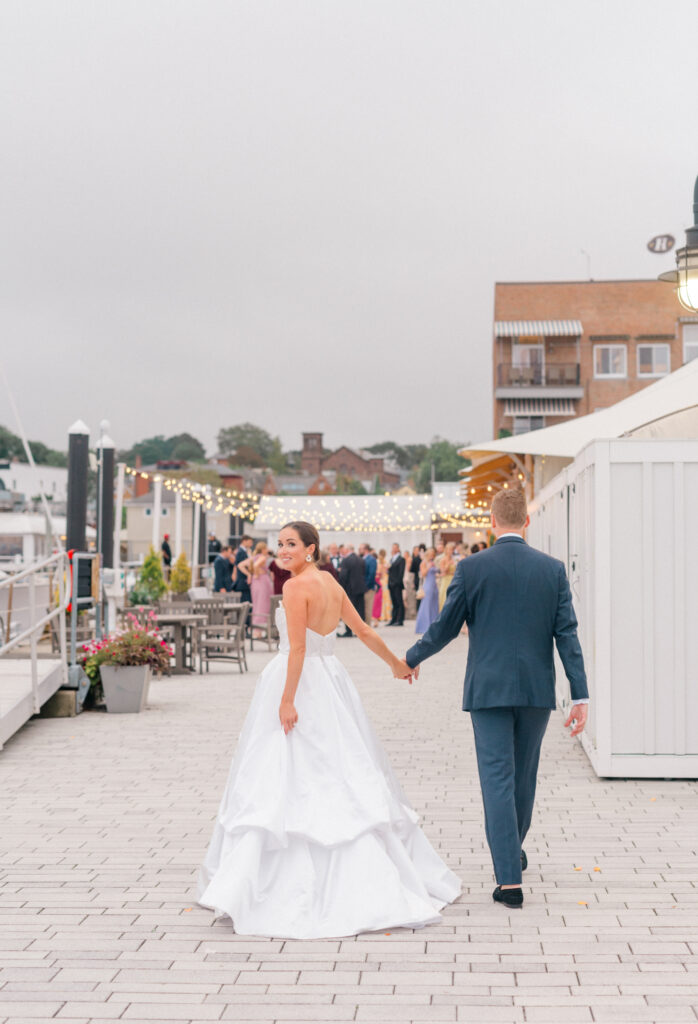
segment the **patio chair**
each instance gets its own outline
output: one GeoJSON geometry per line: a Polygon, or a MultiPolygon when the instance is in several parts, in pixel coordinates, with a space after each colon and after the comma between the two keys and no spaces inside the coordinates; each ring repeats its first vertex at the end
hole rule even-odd
{"type": "Polygon", "coordinates": [[[228,660],[237,663],[241,673],[248,670],[245,647],[245,627],[247,616],[251,606],[249,602],[244,602],[235,606],[235,614],[224,624],[212,624],[199,627],[196,631],[197,638],[196,642],[199,659],[199,673],[203,674],[203,665],[208,672],[211,660],[228,660]]]}

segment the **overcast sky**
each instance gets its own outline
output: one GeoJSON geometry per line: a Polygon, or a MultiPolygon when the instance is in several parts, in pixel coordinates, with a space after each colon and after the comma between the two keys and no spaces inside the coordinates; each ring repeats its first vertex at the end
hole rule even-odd
{"type": "MultiPolygon", "coordinates": [[[[119,447],[146,436],[190,431],[212,451],[219,428],[250,419],[298,448],[302,430],[324,430],[327,445],[424,441],[436,434],[467,442],[491,437],[491,332],[495,280],[584,279],[587,250],[593,278],[656,277],[674,258],[649,254],[645,244],[655,233],[672,232],[680,241],[689,222],[698,155],[695,125],[697,0],[527,0],[84,0],[2,0],[0,7],[0,343],[3,360],[28,434],[63,449],[69,424],[82,417],[95,433],[104,416],[119,447]]],[[[15,428],[4,394],[0,395],[0,422],[15,428]]]]}

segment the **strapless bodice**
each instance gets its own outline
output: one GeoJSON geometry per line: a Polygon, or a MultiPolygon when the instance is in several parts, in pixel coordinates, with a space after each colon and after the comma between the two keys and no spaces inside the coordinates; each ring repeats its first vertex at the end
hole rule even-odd
{"type": "MultiPolygon", "coordinates": [[[[336,635],[335,631],[324,636],[310,629],[306,629],[306,657],[314,657],[329,656],[334,655],[336,635]]],[[[275,615],[275,619],[280,638],[279,653],[288,654],[290,649],[284,605],[278,605],[275,615]]]]}

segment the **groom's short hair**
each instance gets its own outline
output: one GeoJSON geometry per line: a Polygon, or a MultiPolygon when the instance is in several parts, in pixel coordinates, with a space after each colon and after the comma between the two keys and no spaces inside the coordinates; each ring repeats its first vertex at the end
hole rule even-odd
{"type": "Polygon", "coordinates": [[[527,504],[524,492],[516,487],[509,489],[503,489],[496,493],[492,501],[491,511],[495,518],[498,526],[509,527],[519,529],[523,527],[526,521],[527,513],[527,504]]]}

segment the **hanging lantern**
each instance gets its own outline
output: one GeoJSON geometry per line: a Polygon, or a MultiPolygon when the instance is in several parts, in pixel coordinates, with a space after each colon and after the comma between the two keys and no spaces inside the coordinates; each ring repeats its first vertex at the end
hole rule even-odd
{"type": "Polygon", "coordinates": [[[660,280],[674,284],[679,302],[689,312],[694,314],[698,313],[698,177],[694,187],[694,200],[693,204],[694,220],[694,225],[686,230],[686,246],[676,251],[676,270],[668,271],[658,276],[660,280]]]}

